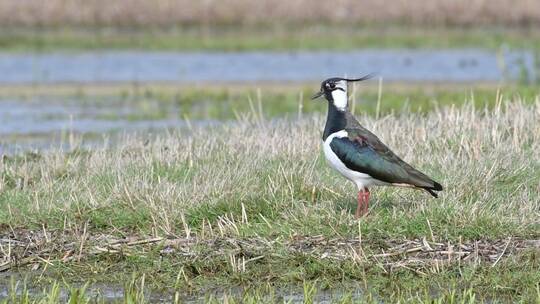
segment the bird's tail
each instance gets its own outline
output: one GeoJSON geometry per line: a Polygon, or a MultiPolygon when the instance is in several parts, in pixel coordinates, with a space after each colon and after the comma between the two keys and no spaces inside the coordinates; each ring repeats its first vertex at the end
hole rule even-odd
{"type": "Polygon", "coordinates": [[[442,185],[440,183],[433,181],[433,186],[429,187],[419,187],[423,189],[433,196],[433,197],[438,198],[438,193],[434,192],[437,191],[442,191],[443,189],[442,185]]]}

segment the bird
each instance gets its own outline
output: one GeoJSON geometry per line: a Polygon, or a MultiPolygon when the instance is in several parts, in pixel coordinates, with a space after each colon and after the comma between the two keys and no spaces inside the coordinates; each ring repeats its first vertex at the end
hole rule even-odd
{"type": "Polygon", "coordinates": [[[322,138],[324,155],[330,166],[356,185],[358,189],[358,202],[355,215],[357,219],[369,212],[370,186],[387,186],[408,187],[423,190],[437,198],[438,192],[443,190],[442,185],[410,165],[400,158],[391,150],[374,134],[360,124],[350,111],[348,105],[349,96],[347,91],[348,83],[368,80],[373,75],[367,75],[359,78],[345,78],[335,77],[324,80],[321,84],[320,90],[311,98],[315,100],[322,96],[328,101],[328,107],[327,116],[322,138]]]}

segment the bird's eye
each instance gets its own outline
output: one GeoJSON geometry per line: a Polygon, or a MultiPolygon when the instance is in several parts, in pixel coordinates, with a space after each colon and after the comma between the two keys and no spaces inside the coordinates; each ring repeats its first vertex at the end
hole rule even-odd
{"type": "Polygon", "coordinates": [[[327,87],[331,89],[334,89],[335,87],[335,83],[327,83],[327,87]]]}

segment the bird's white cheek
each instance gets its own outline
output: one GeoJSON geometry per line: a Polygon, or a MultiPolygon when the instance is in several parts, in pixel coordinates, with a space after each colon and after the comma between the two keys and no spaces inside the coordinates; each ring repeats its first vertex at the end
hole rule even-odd
{"type": "Polygon", "coordinates": [[[333,91],[332,92],[333,102],[336,107],[341,110],[344,110],[347,106],[347,93],[341,90],[335,90],[333,91]]]}

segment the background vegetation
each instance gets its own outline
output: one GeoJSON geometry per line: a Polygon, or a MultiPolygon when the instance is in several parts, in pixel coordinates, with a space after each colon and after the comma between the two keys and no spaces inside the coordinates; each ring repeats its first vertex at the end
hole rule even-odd
{"type": "MultiPolygon", "coordinates": [[[[355,188],[327,166],[319,147],[326,103],[307,101],[319,85],[314,83],[182,84],[120,84],[0,85],[1,120],[10,117],[9,105],[46,103],[64,109],[82,109],[76,119],[102,122],[120,120],[131,122],[183,119],[184,127],[146,132],[78,134],[65,129],[56,139],[50,133],[2,134],[0,144],[11,147],[39,137],[49,143],[48,149],[22,149],[0,155],[0,300],[6,303],[78,303],[120,301],[126,303],[200,301],[214,303],[306,302],[329,301],[344,303],[540,303],[540,105],[537,86],[532,78],[512,83],[395,83],[378,86],[376,81],[355,87],[351,102],[360,122],[375,133],[404,159],[441,182],[445,188],[439,199],[408,189],[374,189],[370,214],[356,222],[352,216],[356,197],[355,188]]],[[[0,0],[0,50],[4,52],[71,52],[114,49],[166,51],[240,51],[353,50],[363,48],[486,48],[500,55],[509,49],[540,50],[540,7],[535,0],[421,0],[407,1],[349,0],[206,1],[0,0]]],[[[43,118],[43,124],[59,119],[55,113],[43,118]]]]}

